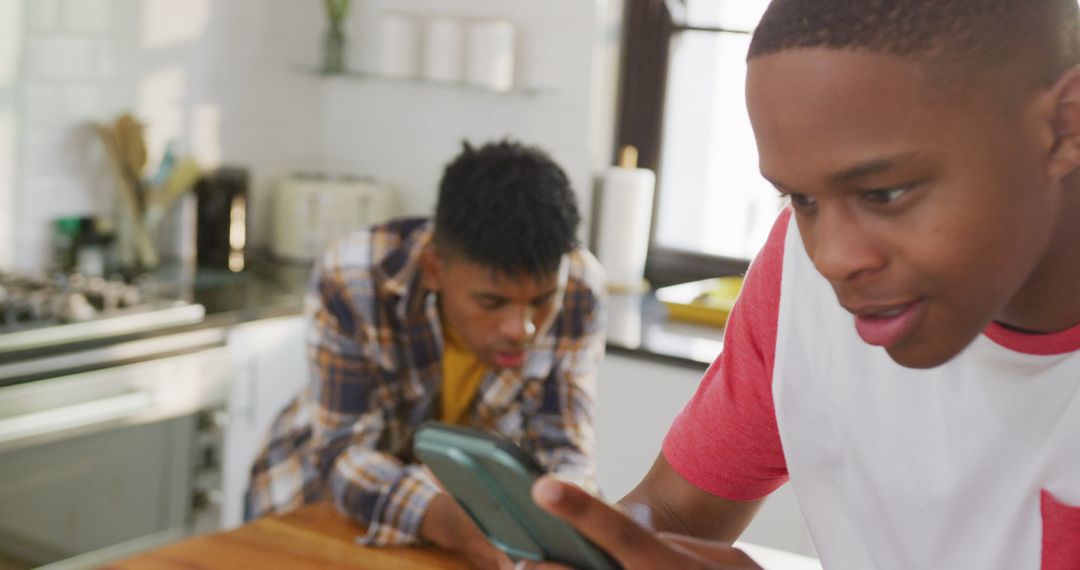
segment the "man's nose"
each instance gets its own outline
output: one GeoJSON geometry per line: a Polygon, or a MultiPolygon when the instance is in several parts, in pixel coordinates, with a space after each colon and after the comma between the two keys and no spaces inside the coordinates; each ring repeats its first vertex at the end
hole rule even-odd
{"type": "Polygon", "coordinates": [[[533,308],[527,305],[523,307],[509,307],[501,322],[500,331],[503,336],[517,343],[523,343],[532,337],[535,333],[536,327],[533,321],[533,308]]]}
{"type": "Polygon", "coordinates": [[[836,283],[849,281],[864,274],[871,274],[885,265],[885,257],[875,242],[861,227],[859,221],[847,212],[831,212],[827,215],[821,211],[807,240],[807,250],[817,270],[831,283],[836,283]]]}

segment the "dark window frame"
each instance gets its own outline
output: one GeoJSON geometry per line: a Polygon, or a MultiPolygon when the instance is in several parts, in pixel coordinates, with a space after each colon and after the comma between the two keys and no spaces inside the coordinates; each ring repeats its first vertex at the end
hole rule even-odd
{"type": "MultiPolygon", "coordinates": [[[[660,169],[663,141],[665,107],[671,44],[674,37],[684,31],[749,34],[744,31],[684,24],[685,5],[683,0],[626,0],[624,18],[616,129],[613,162],[617,160],[618,150],[629,144],[638,148],[638,166],[655,171],[659,182],[663,175],[660,169]]],[[[656,245],[655,232],[659,199],[654,199],[645,277],[655,287],[719,276],[746,273],[750,260],[712,255],[656,245]]]]}

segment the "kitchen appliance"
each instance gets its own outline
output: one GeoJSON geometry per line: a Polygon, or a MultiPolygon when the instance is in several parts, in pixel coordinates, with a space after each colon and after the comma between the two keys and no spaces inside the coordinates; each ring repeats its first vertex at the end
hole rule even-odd
{"type": "Polygon", "coordinates": [[[367,179],[352,177],[332,178],[309,175],[297,175],[282,181],[277,188],[274,207],[274,228],[271,241],[271,252],[278,258],[297,261],[310,261],[319,255],[330,241],[374,223],[386,220],[398,213],[396,193],[392,187],[367,179]]]}
{"type": "Polygon", "coordinates": [[[120,278],[87,277],[78,273],[22,274],[0,272],[0,363],[15,357],[9,354],[15,351],[91,339],[101,340],[113,335],[132,334],[164,327],[200,322],[204,315],[203,307],[181,300],[180,292],[173,286],[157,281],[146,275],[127,280],[120,278]]]}
{"type": "Polygon", "coordinates": [[[0,569],[94,567],[123,555],[217,527],[220,523],[221,455],[227,418],[224,409],[232,372],[223,329],[191,327],[203,319],[203,307],[177,300],[165,285],[143,278],[134,282],[91,280],[76,275],[36,276],[0,274],[0,409],[0,569]]]}
{"type": "Polygon", "coordinates": [[[247,213],[249,176],[245,169],[233,167],[222,167],[201,177],[194,188],[197,199],[196,230],[196,257],[198,265],[205,267],[214,267],[236,272],[242,271],[245,266],[245,252],[247,237],[247,213]]]}

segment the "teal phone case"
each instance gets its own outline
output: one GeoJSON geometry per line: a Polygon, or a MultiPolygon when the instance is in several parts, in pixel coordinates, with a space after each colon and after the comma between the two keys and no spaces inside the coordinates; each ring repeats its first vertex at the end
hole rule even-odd
{"type": "Polygon", "coordinates": [[[615,570],[620,566],[566,522],[540,509],[531,498],[531,485],[544,471],[531,456],[512,443],[480,431],[429,421],[420,427],[414,441],[414,454],[428,466],[448,492],[452,495],[494,544],[514,559],[541,560],[557,562],[577,568],[615,570]]]}

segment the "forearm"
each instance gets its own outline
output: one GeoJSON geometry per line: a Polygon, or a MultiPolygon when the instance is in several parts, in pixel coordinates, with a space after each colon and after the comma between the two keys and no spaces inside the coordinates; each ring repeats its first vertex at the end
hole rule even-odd
{"type": "Polygon", "coordinates": [[[668,463],[661,453],[647,475],[633,490],[617,503],[617,507],[640,524],[657,532],[671,532],[711,540],[734,542],[750,523],[764,500],[734,501],[713,495],[699,489],[684,479],[668,463]]]}
{"type": "Polygon", "coordinates": [[[528,443],[540,461],[548,471],[595,494],[599,491],[595,458],[596,383],[598,363],[603,350],[602,342],[593,339],[586,342],[584,348],[560,362],[559,369],[547,379],[541,399],[549,405],[541,405],[539,412],[529,419],[526,431],[530,439],[528,443]]]}
{"type": "Polygon", "coordinates": [[[340,510],[367,527],[368,533],[359,539],[361,543],[371,545],[401,545],[415,543],[420,536],[422,521],[431,503],[439,494],[439,489],[423,472],[419,465],[403,465],[395,457],[369,450],[350,450],[337,461],[327,481],[331,498],[340,510]]]}
{"type": "Polygon", "coordinates": [[[594,494],[599,491],[595,461],[595,441],[592,425],[591,405],[575,407],[578,414],[575,418],[567,413],[539,415],[531,419],[526,429],[526,433],[531,435],[525,443],[548,473],[556,474],[560,479],[573,483],[594,494]]]}

